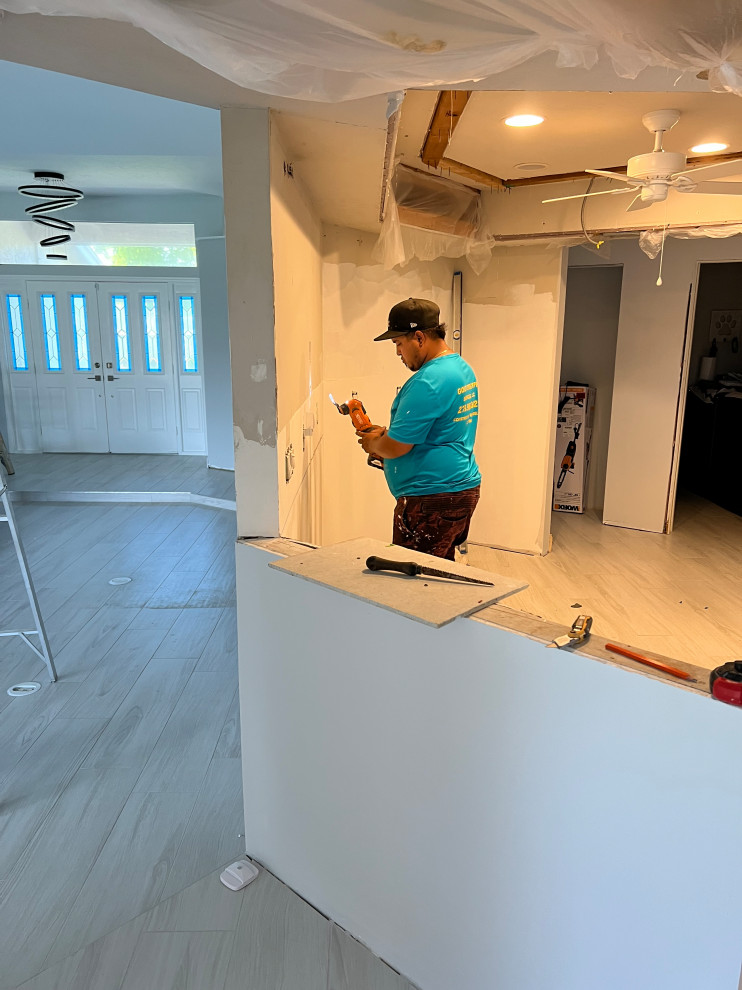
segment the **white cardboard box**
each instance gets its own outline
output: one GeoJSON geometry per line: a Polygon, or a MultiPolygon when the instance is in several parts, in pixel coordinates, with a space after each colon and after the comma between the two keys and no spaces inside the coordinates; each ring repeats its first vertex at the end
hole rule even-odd
{"type": "Polygon", "coordinates": [[[580,513],[584,512],[587,493],[587,482],[595,400],[595,389],[585,386],[560,386],[556,433],[555,462],[553,488],[553,506],[554,510],[580,513]]]}

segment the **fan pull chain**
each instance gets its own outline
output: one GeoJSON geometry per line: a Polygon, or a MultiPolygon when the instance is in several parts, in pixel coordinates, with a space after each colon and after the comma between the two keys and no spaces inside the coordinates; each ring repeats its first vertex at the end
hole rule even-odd
{"type": "Polygon", "coordinates": [[[662,272],[664,249],[667,227],[667,201],[665,201],[665,223],[663,227],[662,239],[661,243],[660,262],[658,277],[656,283],[659,288],[663,283],[662,276],[662,272]]]}

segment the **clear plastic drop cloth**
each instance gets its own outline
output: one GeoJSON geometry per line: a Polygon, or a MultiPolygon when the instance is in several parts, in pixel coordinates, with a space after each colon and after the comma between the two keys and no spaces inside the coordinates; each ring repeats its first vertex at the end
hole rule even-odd
{"type": "Polygon", "coordinates": [[[507,70],[545,52],[555,52],[558,67],[590,67],[602,56],[610,59],[618,75],[633,78],[645,67],[663,67],[693,73],[706,72],[711,89],[742,94],[742,0],[453,0],[274,0],[95,0],[0,0],[0,9],[13,13],[107,18],[135,25],[207,68],[237,84],[262,93],[318,101],[338,101],[417,87],[461,87],[507,70]]]}
{"type": "Polygon", "coordinates": [[[475,273],[483,272],[490,260],[494,239],[483,218],[480,191],[451,180],[398,164],[391,179],[381,231],[374,249],[374,258],[387,268],[408,264],[414,257],[421,261],[431,261],[441,257],[466,258],[475,273]]]}
{"type": "MultiPolygon", "coordinates": [[[[742,223],[732,223],[728,224],[669,229],[665,231],[665,236],[674,237],[682,239],[691,239],[707,237],[712,238],[726,238],[742,234],[742,223]]],[[[650,258],[655,259],[660,252],[663,238],[663,228],[645,230],[639,236],[639,245],[642,251],[650,258]]]]}

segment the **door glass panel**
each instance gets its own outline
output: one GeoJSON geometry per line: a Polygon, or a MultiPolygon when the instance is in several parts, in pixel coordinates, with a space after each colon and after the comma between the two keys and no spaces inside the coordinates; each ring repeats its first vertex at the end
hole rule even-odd
{"type": "Polygon", "coordinates": [[[61,371],[61,364],[55,295],[51,294],[42,294],[40,298],[44,336],[47,371],[61,371]]]}
{"type": "Polygon", "coordinates": [[[147,372],[162,372],[160,353],[160,337],[158,313],[156,296],[143,296],[142,301],[146,367],[147,372]]]}
{"type": "Polygon", "coordinates": [[[29,370],[28,359],[23,321],[21,295],[9,294],[6,297],[13,369],[25,371],[29,370]]]}
{"type": "Polygon", "coordinates": [[[180,330],[182,361],[183,372],[198,373],[197,346],[194,315],[194,298],[190,296],[180,296],[179,300],[180,320],[180,330]]]}
{"type": "Polygon", "coordinates": [[[115,340],[117,368],[118,372],[128,372],[132,370],[131,361],[130,337],[127,300],[126,296],[113,295],[112,299],[114,335],[115,340]]]}
{"type": "Polygon", "coordinates": [[[84,294],[71,294],[71,302],[76,364],[77,370],[84,371],[91,370],[86,298],[84,294]]]}

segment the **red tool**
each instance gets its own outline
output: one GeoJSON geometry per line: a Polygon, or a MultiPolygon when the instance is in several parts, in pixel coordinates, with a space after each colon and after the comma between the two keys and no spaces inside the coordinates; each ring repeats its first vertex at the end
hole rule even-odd
{"type": "Polygon", "coordinates": [[[372,427],[373,424],[368,416],[362,403],[357,397],[357,393],[353,391],[351,400],[346,403],[339,404],[334,399],[333,394],[328,394],[331,401],[342,415],[349,415],[354,426],[358,430],[362,432],[372,427]]]}
{"type": "Polygon", "coordinates": [[[648,658],[641,654],[615,644],[605,643],[605,649],[661,671],[675,677],[693,682],[697,679],[691,677],[688,672],[648,658]]]}
{"type": "MultiPolygon", "coordinates": [[[[335,401],[333,396],[330,392],[329,397],[331,401],[342,415],[349,415],[353,424],[358,431],[364,432],[373,427],[373,425],[370,420],[361,401],[356,398],[357,393],[353,391],[351,400],[349,402],[340,404],[335,401]]],[[[383,459],[375,454],[369,454],[367,460],[368,465],[375,468],[383,469],[383,459]]]]}
{"type": "Polygon", "coordinates": [[[710,675],[710,688],[713,697],[726,703],[742,707],[742,661],[738,660],[729,662],[713,670],[710,675]]]}

